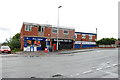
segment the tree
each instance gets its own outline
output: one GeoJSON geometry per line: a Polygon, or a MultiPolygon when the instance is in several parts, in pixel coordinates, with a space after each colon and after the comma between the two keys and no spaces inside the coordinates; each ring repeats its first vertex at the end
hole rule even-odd
{"type": "Polygon", "coordinates": [[[100,45],[108,45],[115,44],[115,41],[118,39],[112,38],[102,38],[102,39],[97,41],[97,44],[100,45]]]}
{"type": "Polygon", "coordinates": [[[118,41],[120,41],[120,38],[118,38],[118,41]]]}
{"type": "Polygon", "coordinates": [[[6,42],[3,43],[3,45],[7,45],[10,46],[11,49],[15,49],[18,48],[16,49],[20,48],[20,33],[15,34],[12,38],[8,39],[10,40],[6,39],[6,42]]]}

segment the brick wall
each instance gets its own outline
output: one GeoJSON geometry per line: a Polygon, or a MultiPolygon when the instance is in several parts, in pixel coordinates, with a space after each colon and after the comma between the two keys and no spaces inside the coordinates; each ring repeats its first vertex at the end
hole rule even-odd
{"type": "Polygon", "coordinates": [[[44,28],[44,37],[51,37],[51,28],[44,28]]]}
{"type": "Polygon", "coordinates": [[[86,34],[86,38],[82,38],[82,34],[77,34],[76,42],[77,41],[90,41],[95,42],[95,40],[97,37],[98,36],[94,35],[93,34],[92,39],[89,39],[89,35],[86,34]]]}
{"type": "MultiPolygon", "coordinates": [[[[58,38],[65,39],[74,39],[74,32],[76,31],[72,30],[68,30],[68,34],[64,34],[64,30],[63,29],[59,29],[58,33],[59,31],[58,38]]],[[[57,36],[57,34],[56,33],[52,33],[52,30],[51,32],[51,36],[52,38],[56,38],[57,36]]]]}

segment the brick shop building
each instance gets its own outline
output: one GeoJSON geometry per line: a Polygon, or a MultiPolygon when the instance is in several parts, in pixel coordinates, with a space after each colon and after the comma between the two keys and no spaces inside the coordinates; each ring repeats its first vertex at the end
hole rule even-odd
{"type": "Polygon", "coordinates": [[[74,48],[74,37],[75,29],[65,28],[60,27],[58,28],[52,25],[45,24],[41,24],[31,23],[24,22],[21,29],[20,34],[21,50],[26,51],[35,51],[44,50],[45,48],[49,48],[49,49],[51,48],[55,50],[56,50],[57,44],[56,46],[57,42],[57,37],[58,39],[58,45],[59,50],[64,49],[70,49],[74,48]]]}
{"type": "Polygon", "coordinates": [[[89,33],[79,32],[75,32],[75,37],[74,48],[87,48],[96,47],[97,34],[93,33],[89,33]]]}

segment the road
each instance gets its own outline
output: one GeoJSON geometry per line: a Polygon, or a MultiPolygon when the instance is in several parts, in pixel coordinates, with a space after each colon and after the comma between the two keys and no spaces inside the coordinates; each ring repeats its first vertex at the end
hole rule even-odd
{"type": "Polygon", "coordinates": [[[54,55],[48,56],[24,56],[22,55],[17,57],[17,56],[2,57],[2,78],[31,78],[29,77],[44,78],[60,77],[69,78],[118,78],[118,49],[116,48],[114,49],[100,49],[92,51],[86,52],[82,52],[71,54],[54,55]]]}

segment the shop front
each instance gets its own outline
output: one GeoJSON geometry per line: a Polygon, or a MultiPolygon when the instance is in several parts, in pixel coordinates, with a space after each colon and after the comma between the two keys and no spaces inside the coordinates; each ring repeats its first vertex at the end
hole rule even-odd
{"type": "MultiPolygon", "coordinates": [[[[56,51],[57,49],[57,39],[49,39],[41,37],[24,37],[24,51],[36,51],[45,50],[45,48],[48,48],[50,52],[51,51],[56,51]]],[[[60,50],[65,49],[72,49],[73,47],[73,40],[69,39],[59,39],[58,42],[58,47],[59,45],[58,49],[60,50]]]]}
{"type": "Polygon", "coordinates": [[[24,37],[24,51],[37,51],[44,50],[46,47],[46,40],[48,39],[41,37],[24,37]]]}
{"type": "Polygon", "coordinates": [[[84,41],[75,41],[74,43],[74,47],[75,49],[84,48],[89,48],[96,47],[96,45],[97,47],[96,42],[92,42],[84,41]]]}
{"type": "MultiPolygon", "coordinates": [[[[73,47],[73,40],[69,39],[58,39],[58,48],[59,50],[66,49],[72,49],[73,47]]],[[[52,39],[53,50],[56,50],[57,46],[57,39],[52,39]]]]}

